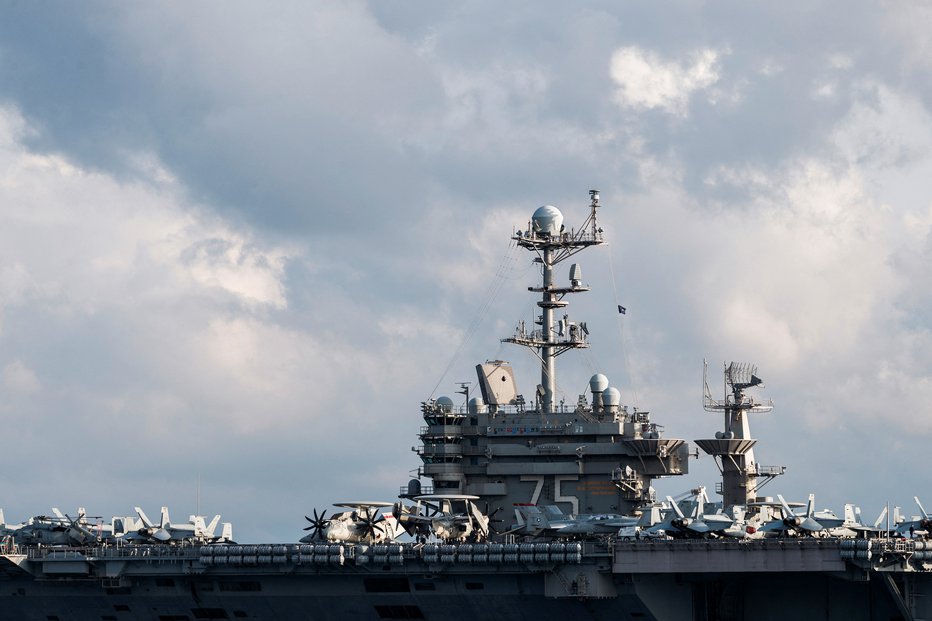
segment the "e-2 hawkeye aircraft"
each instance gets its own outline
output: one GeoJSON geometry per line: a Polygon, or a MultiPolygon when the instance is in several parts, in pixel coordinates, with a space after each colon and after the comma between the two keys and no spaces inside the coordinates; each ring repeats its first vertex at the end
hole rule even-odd
{"type": "Polygon", "coordinates": [[[334,506],[348,509],[345,511],[337,512],[327,519],[325,509],[318,514],[317,509],[313,510],[313,517],[304,516],[310,524],[303,529],[310,532],[300,539],[300,543],[312,543],[316,541],[364,542],[373,543],[392,540],[404,532],[392,516],[386,516],[380,509],[392,506],[392,503],[376,501],[355,501],[351,502],[334,503],[334,506]]]}
{"type": "Polygon", "coordinates": [[[484,514],[476,505],[477,496],[453,494],[418,495],[414,499],[416,503],[412,508],[399,502],[394,504],[392,514],[401,528],[410,535],[421,540],[433,536],[443,541],[485,541],[489,535],[492,518],[484,514]]]}

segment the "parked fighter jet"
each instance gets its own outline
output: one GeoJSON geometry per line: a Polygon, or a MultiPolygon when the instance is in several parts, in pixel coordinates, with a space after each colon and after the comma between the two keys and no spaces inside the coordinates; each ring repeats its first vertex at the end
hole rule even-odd
{"type": "Polygon", "coordinates": [[[131,541],[154,542],[166,543],[173,541],[191,541],[207,543],[218,542],[232,542],[232,525],[224,522],[222,531],[219,536],[215,535],[215,530],[219,523],[221,516],[216,514],[209,524],[205,523],[205,517],[192,515],[187,523],[172,524],[167,507],[161,508],[159,525],[151,521],[139,506],[134,508],[141,521],[134,532],[127,533],[125,538],[131,541]]]}
{"type": "Polygon", "coordinates": [[[685,514],[677,502],[670,496],[666,497],[668,506],[660,508],[651,508],[654,515],[662,509],[665,513],[663,520],[657,521],[652,518],[649,526],[641,529],[644,534],[656,534],[663,533],[669,536],[678,537],[738,536],[734,528],[736,520],[722,512],[712,513],[705,513],[705,504],[707,500],[704,488],[701,487],[693,491],[695,498],[695,503],[688,507],[689,515],[685,514]]]}
{"type": "Polygon", "coordinates": [[[913,497],[920,510],[922,516],[915,516],[910,520],[905,520],[896,525],[896,533],[902,536],[908,536],[912,537],[917,536],[923,537],[932,534],[932,515],[928,514],[923,507],[918,497],[913,497]]]}
{"type": "Polygon", "coordinates": [[[312,532],[300,539],[300,543],[310,543],[314,541],[373,542],[392,540],[402,532],[394,518],[390,519],[380,512],[380,508],[391,507],[393,503],[370,501],[366,502],[351,502],[337,503],[333,506],[346,508],[350,510],[336,513],[328,519],[325,510],[318,515],[316,508],[313,513],[314,517],[304,516],[311,524],[303,529],[312,532]]]}
{"type": "Polygon", "coordinates": [[[881,525],[887,514],[887,509],[885,506],[872,526],[863,524],[860,509],[852,504],[845,504],[844,519],[840,524],[834,525],[826,524],[824,519],[816,516],[817,521],[825,526],[828,534],[834,537],[869,537],[879,535],[887,531],[881,525]]]}
{"type": "Polygon", "coordinates": [[[632,516],[624,516],[616,514],[593,514],[571,515],[563,514],[558,507],[551,505],[540,507],[533,505],[520,505],[515,507],[515,523],[509,532],[518,532],[532,536],[553,537],[582,537],[600,535],[613,535],[618,533],[620,529],[637,525],[639,518],[632,516]]]}
{"type": "Polygon", "coordinates": [[[671,496],[666,497],[670,504],[672,513],[666,520],[669,525],[665,530],[670,534],[671,529],[689,537],[704,536],[723,532],[734,524],[734,519],[722,514],[704,514],[704,489],[698,493],[695,509],[690,516],[686,516],[671,496]]]}
{"type": "Polygon", "coordinates": [[[798,514],[793,511],[790,506],[781,495],[776,496],[780,503],[781,517],[773,520],[763,525],[760,530],[767,536],[820,536],[825,534],[826,528],[814,518],[814,494],[810,494],[806,514],[798,514]]]}

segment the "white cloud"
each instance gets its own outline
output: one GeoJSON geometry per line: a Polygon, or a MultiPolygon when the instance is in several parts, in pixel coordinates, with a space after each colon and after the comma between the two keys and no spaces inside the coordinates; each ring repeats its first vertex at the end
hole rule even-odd
{"type": "Polygon", "coordinates": [[[884,8],[882,15],[883,19],[881,25],[889,34],[888,40],[900,46],[904,57],[913,68],[929,68],[932,64],[932,33],[928,27],[932,17],[932,6],[926,0],[885,0],[882,4],[884,8]]]}
{"type": "Polygon", "coordinates": [[[177,295],[206,287],[217,289],[244,304],[257,304],[280,308],[284,306],[283,264],[294,251],[286,248],[259,248],[249,237],[214,218],[182,207],[184,196],[179,187],[162,173],[147,183],[121,183],[102,174],[81,170],[59,155],[37,155],[18,147],[9,128],[23,125],[17,114],[8,110],[0,114],[0,136],[8,137],[0,147],[0,198],[6,207],[1,215],[3,248],[0,252],[0,277],[6,285],[0,301],[20,303],[41,298],[61,312],[94,312],[106,304],[123,304],[129,294],[149,298],[165,293],[177,295]]]}
{"type": "MultiPolygon", "coordinates": [[[[238,230],[189,202],[170,174],[150,157],[138,157],[155,176],[138,182],[120,182],[104,174],[82,169],[59,155],[36,155],[17,142],[27,129],[22,118],[11,109],[0,111],[0,201],[5,207],[0,214],[0,316],[8,324],[15,317],[17,333],[6,329],[4,336],[16,348],[18,332],[35,331],[34,342],[21,344],[53,351],[63,347],[70,357],[68,342],[83,348],[82,333],[109,341],[109,335],[93,333],[98,329],[126,331],[109,349],[84,351],[81,362],[64,358],[64,370],[56,370],[56,384],[69,385],[73,374],[108,365],[107,356],[129,355],[155,387],[162,382],[202,376],[218,362],[190,356],[205,324],[253,321],[271,311],[286,309],[285,263],[297,255],[298,249],[259,243],[248,231],[238,230]],[[46,342],[45,334],[62,330],[61,342],[46,342]],[[33,323],[45,322],[47,329],[39,330],[33,323]]],[[[163,420],[183,419],[198,390],[194,385],[185,396],[154,388],[135,395],[124,387],[111,384],[93,399],[130,403],[130,410],[145,410],[145,403],[157,403],[163,420]]],[[[4,368],[3,384],[21,392],[34,392],[41,388],[35,373],[17,361],[4,368]]],[[[255,369],[218,365],[227,371],[223,381],[231,394],[248,394],[258,380],[255,369]]],[[[259,349],[286,359],[292,339],[285,338],[259,349]]]]}
{"type": "Polygon", "coordinates": [[[686,61],[666,61],[658,54],[633,46],[617,49],[612,56],[610,74],[616,84],[615,101],[623,107],[644,108],[650,109],[659,108],[669,113],[683,116],[687,114],[689,100],[696,92],[707,89],[720,80],[719,51],[708,48],[697,50],[686,61]]]}
{"type": "Polygon", "coordinates": [[[38,393],[41,389],[41,384],[33,370],[29,368],[20,360],[16,360],[4,366],[2,373],[2,384],[5,389],[16,393],[25,394],[31,394],[38,393]]]}
{"type": "Polygon", "coordinates": [[[887,424],[919,434],[932,434],[932,424],[924,413],[932,375],[932,328],[925,317],[932,298],[929,243],[932,238],[932,205],[923,186],[932,173],[932,154],[927,146],[932,130],[932,118],[912,96],[877,84],[862,84],[862,97],[835,125],[822,156],[796,155],[769,169],[751,165],[720,168],[705,181],[711,186],[740,188],[747,197],[744,206],[714,212],[696,210],[673,177],[652,189],[662,222],[676,221],[682,234],[655,235],[664,241],[664,250],[687,264],[682,274],[683,305],[692,309],[715,348],[757,360],[792,389],[796,401],[805,404],[797,414],[807,427],[823,430],[843,422],[855,428],[872,424],[881,413],[887,424]]]}
{"type": "Polygon", "coordinates": [[[854,65],[854,60],[848,55],[841,53],[833,53],[828,56],[827,63],[832,69],[841,70],[846,70],[851,69],[854,65]]]}

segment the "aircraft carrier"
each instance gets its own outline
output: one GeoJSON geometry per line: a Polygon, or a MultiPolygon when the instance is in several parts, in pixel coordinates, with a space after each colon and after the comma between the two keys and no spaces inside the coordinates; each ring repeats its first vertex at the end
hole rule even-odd
{"type": "Polygon", "coordinates": [[[657,498],[652,481],[688,473],[689,442],[666,436],[648,412],[625,407],[603,374],[593,375],[589,391],[573,403],[558,400],[556,357],[589,346],[589,326],[569,314],[569,299],[588,290],[577,264],[570,265],[566,282],[557,277],[555,267],[583,250],[606,243],[598,223],[599,193],[591,190],[587,216],[579,227],[567,227],[558,208],[544,205],[512,237],[515,246],[529,252],[543,278],[527,289],[538,296],[539,313],[530,326],[521,322],[505,341],[531,350],[541,362],[540,382],[530,397],[520,394],[511,364],[498,359],[477,365],[477,384],[461,384],[462,406],[443,396],[421,404],[419,477],[402,486],[397,503],[346,502],[339,513],[308,516],[307,534],[298,542],[239,545],[193,518],[191,529],[172,527],[164,514],[159,524],[126,518],[96,531],[79,518],[39,516],[21,524],[3,524],[0,560],[0,620],[74,620],[309,619],[536,620],[729,620],[842,619],[932,621],[932,517],[886,519],[864,525],[850,506],[843,518],[761,494],[761,488],[783,472],[783,467],[761,465],[756,459],[749,418],[772,407],[750,393],[762,383],[752,365],[734,363],[725,367],[726,393],[718,400],[707,387],[703,407],[723,415],[724,426],[694,444],[715,459],[723,478],[713,486],[722,499],[712,504],[699,489],[688,502],[657,498]]]}

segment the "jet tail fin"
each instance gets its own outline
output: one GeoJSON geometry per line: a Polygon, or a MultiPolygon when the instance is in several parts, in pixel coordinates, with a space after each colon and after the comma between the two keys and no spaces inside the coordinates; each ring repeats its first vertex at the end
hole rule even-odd
{"type": "Polygon", "coordinates": [[[233,538],[232,523],[228,522],[224,522],[222,526],[221,537],[220,541],[225,541],[232,542],[233,538]]]}
{"type": "Polygon", "coordinates": [[[206,535],[211,538],[214,537],[214,533],[219,523],[221,516],[216,514],[211,521],[205,528],[206,535]]]}
{"type": "Polygon", "coordinates": [[[530,532],[545,529],[549,527],[549,521],[546,517],[536,505],[517,505],[515,509],[517,525],[530,532]]]}
{"type": "Polygon", "coordinates": [[[918,496],[915,496],[914,499],[918,506],[922,514],[922,515],[925,519],[929,519],[932,518],[925,510],[922,505],[918,498],[918,496]]]}
{"type": "Polygon", "coordinates": [[[845,504],[844,513],[844,524],[855,524],[859,523],[858,517],[860,512],[858,508],[857,512],[853,504],[845,504]]]}
{"type": "Polygon", "coordinates": [[[777,494],[777,497],[781,504],[781,510],[783,514],[782,517],[785,519],[790,517],[794,515],[793,511],[792,511],[787,502],[782,495],[777,494]]]}
{"type": "Polygon", "coordinates": [[[874,529],[879,529],[883,521],[886,516],[889,508],[885,506],[879,515],[877,519],[874,524],[874,529]]]}
{"type": "Polygon", "coordinates": [[[152,528],[154,525],[149,519],[145,513],[142,508],[138,507],[134,507],[134,510],[137,514],[146,528],[152,528]]]}
{"type": "Polygon", "coordinates": [[[678,517],[682,519],[684,516],[681,510],[677,504],[669,494],[666,498],[671,505],[671,509],[675,512],[678,517]]]}

